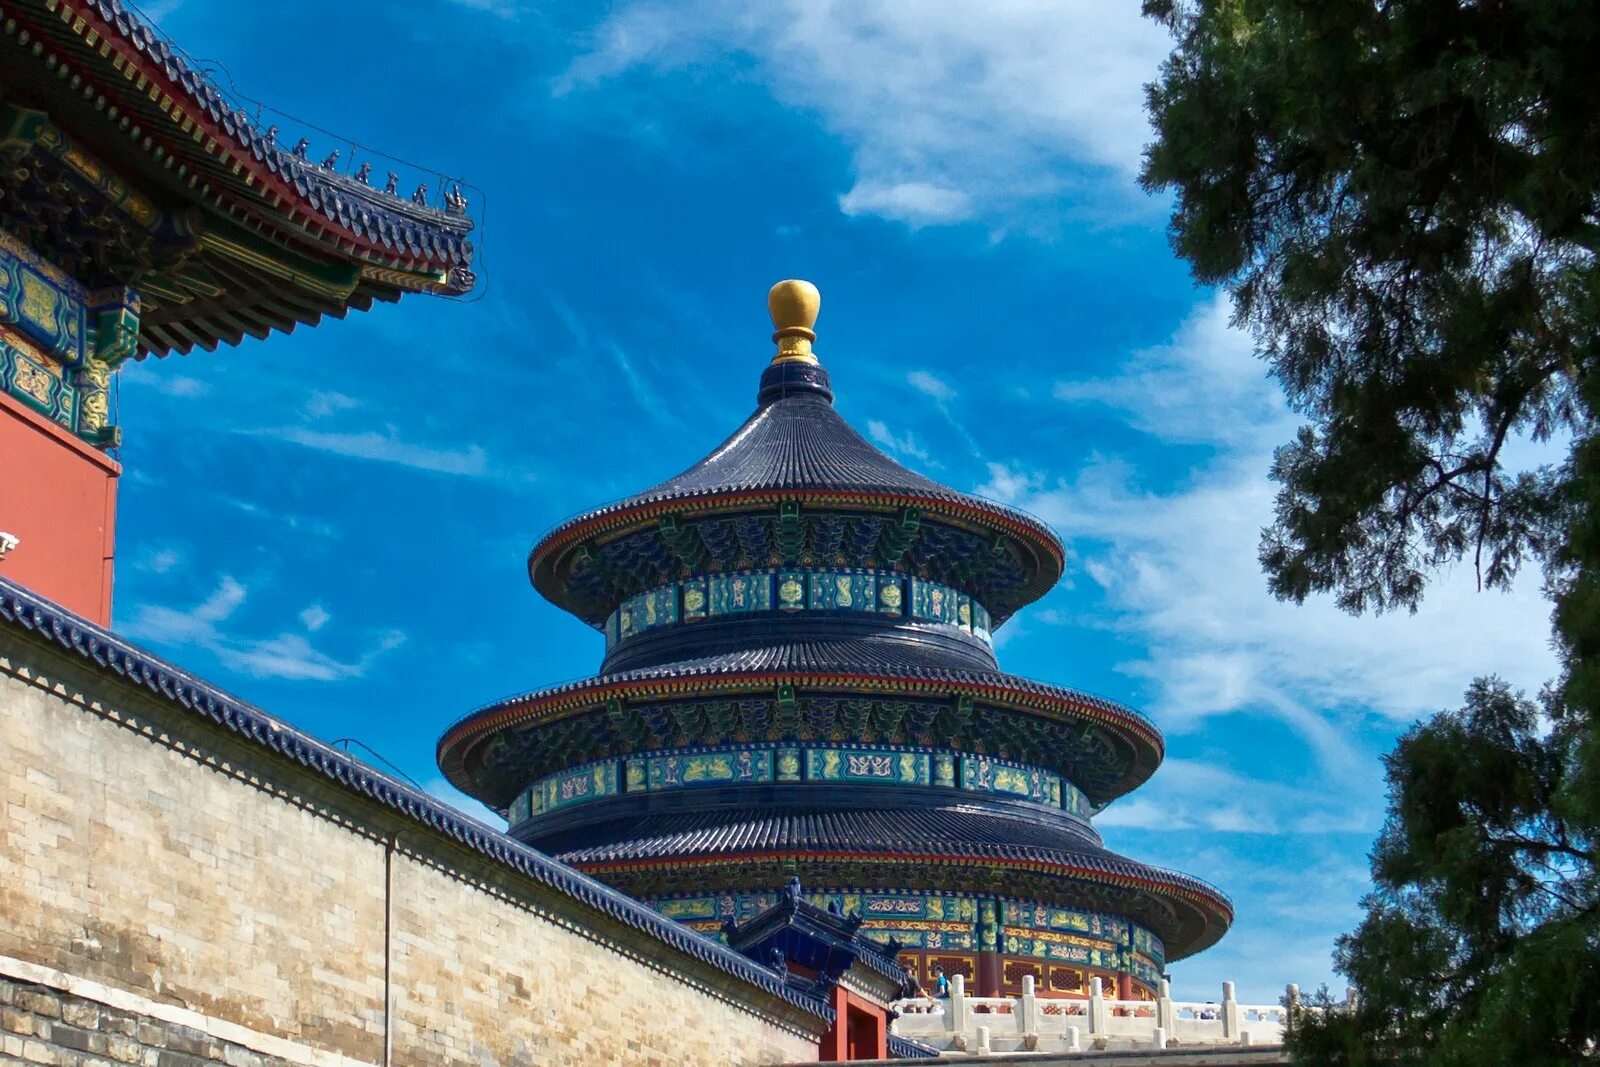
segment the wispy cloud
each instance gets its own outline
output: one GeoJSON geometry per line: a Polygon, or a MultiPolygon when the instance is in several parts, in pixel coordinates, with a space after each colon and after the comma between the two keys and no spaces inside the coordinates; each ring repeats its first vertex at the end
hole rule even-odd
{"type": "Polygon", "coordinates": [[[1375,833],[1382,814],[1376,796],[1368,795],[1364,803],[1352,803],[1350,796],[1238,774],[1214,763],[1193,759],[1167,759],[1154,779],[1134,795],[1115,802],[1093,820],[1097,827],[1171,831],[1180,830],[1267,835],[1298,833],[1375,833]]]}
{"type": "Polygon", "coordinates": [[[238,430],[242,434],[276,440],[343,457],[386,463],[432,473],[483,478],[491,473],[487,453],[476,444],[459,447],[421,445],[404,441],[391,432],[382,433],[372,430],[352,432],[320,431],[301,426],[282,426],[273,428],[238,430]]]}
{"type": "Polygon", "coordinates": [[[343,411],[352,410],[361,407],[361,401],[357,399],[336,391],[315,390],[308,396],[304,408],[305,415],[312,418],[321,418],[343,411]]]}
{"type": "MultiPolygon", "coordinates": [[[[1399,723],[1456,703],[1468,679],[1497,671],[1532,688],[1551,673],[1554,663],[1546,641],[1548,609],[1534,581],[1522,581],[1512,594],[1479,594],[1467,574],[1444,575],[1418,613],[1353,619],[1322,598],[1297,607],[1270,597],[1254,551],[1261,530],[1272,518],[1275,488],[1268,478],[1271,448],[1291,426],[1274,384],[1251,367],[1249,341],[1230,329],[1218,303],[1200,306],[1167,346],[1137,353],[1115,377],[1056,388],[1065,402],[1110,404],[1134,426],[1164,440],[1210,444],[1208,458],[1172,483],[1172,454],[1151,453],[1161,469],[1146,469],[1138,457],[1101,456],[1070,476],[1018,464],[989,464],[990,477],[977,491],[1026,508],[1051,523],[1066,540],[1113,612],[1104,623],[1130,635],[1145,652],[1120,668],[1144,681],[1155,698],[1152,709],[1168,731],[1191,731],[1224,715],[1254,715],[1281,722],[1316,753],[1324,772],[1347,771],[1356,755],[1351,738],[1364,721],[1399,723]]],[[[1364,764],[1375,789],[1376,766],[1364,764]]]]}
{"type": "Polygon", "coordinates": [[[928,452],[917,443],[914,435],[908,432],[903,436],[896,436],[885,423],[879,420],[871,420],[868,424],[869,435],[873,441],[895,454],[919,461],[931,467],[938,467],[930,459],[928,452]]]}
{"type": "Polygon", "coordinates": [[[1226,294],[1218,294],[1195,310],[1170,343],[1136,352],[1116,376],[1100,379],[1059,381],[1053,388],[1055,398],[1075,404],[1098,404],[1120,412],[1133,427],[1167,442],[1216,444],[1258,452],[1288,439],[1296,422],[1277,386],[1269,381],[1265,364],[1257,358],[1250,335],[1231,326],[1231,306],[1226,294]]]}
{"type": "Polygon", "coordinates": [[[846,216],[872,215],[906,223],[913,227],[962,221],[970,217],[973,211],[972,199],[966,192],[921,181],[913,181],[884,185],[872,185],[859,182],[851,189],[839,197],[839,207],[846,216]]]}
{"type": "Polygon", "coordinates": [[[122,367],[119,373],[124,381],[130,382],[164,395],[181,399],[191,399],[206,395],[210,390],[210,385],[193,376],[179,373],[173,368],[158,364],[152,365],[152,361],[131,361],[122,367]]]}
{"type": "Polygon", "coordinates": [[[160,548],[148,547],[135,554],[132,560],[132,566],[139,570],[157,574],[164,574],[177,568],[183,561],[183,553],[172,547],[160,548]]]}
{"type": "Polygon", "coordinates": [[[311,645],[304,635],[290,631],[253,639],[224,629],[247,599],[247,588],[231,576],[222,576],[215,590],[197,605],[186,610],[151,604],[140,605],[121,630],[134,639],[177,648],[196,648],[211,653],[224,667],[253,677],[310,681],[339,681],[363,677],[380,656],[404,644],[405,636],[396,630],[379,634],[368,649],[350,661],[337,658],[311,645]]]}
{"type": "Polygon", "coordinates": [[[853,152],[854,182],[839,197],[840,210],[853,215],[873,215],[917,226],[1005,216],[1033,225],[1084,180],[1119,189],[1130,204],[1138,197],[1132,181],[1148,131],[1141,88],[1170,46],[1161,28],[1140,16],[1138,5],[1088,0],[1000,0],[980,5],[890,0],[788,1],[754,7],[729,0],[692,0],[680,3],[636,0],[614,11],[592,31],[590,45],[553,84],[557,95],[567,95],[635,70],[661,72],[714,63],[736,54],[754,62],[740,63],[780,102],[813,114],[853,152]]]}
{"type": "Polygon", "coordinates": [[[947,382],[928,371],[921,369],[916,369],[907,373],[906,380],[908,384],[919,392],[941,403],[947,402],[955,398],[956,392],[947,382]]]}
{"type": "Polygon", "coordinates": [[[973,457],[982,459],[982,452],[975,437],[955,413],[954,402],[957,398],[957,392],[948,382],[927,370],[919,368],[906,372],[905,383],[918,393],[931,400],[935,408],[963,442],[973,457]]]}

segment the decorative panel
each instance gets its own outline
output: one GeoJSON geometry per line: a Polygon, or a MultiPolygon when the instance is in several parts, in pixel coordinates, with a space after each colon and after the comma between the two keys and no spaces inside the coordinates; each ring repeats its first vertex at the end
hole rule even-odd
{"type": "Polygon", "coordinates": [[[77,394],[67,377],[68,372],[57,362],[16,334],[7,335],[7,327],[0,326],[0,387],[54,421],[70,429],[74,428],[77,394]]]}
{"type": "Polygon", "coordinates": [[[1060,806],[1071,813],[1083,818],[1089,818],[1093,810],[1088,798],[1078,789],[1069,782],[1062,781],[1061,786],[1060,806]]]}
{"type": "Polygon", "coordinates": [[[786,571],[776,574],[777,592],[777,606],[779,611],[803,611],[806,607],[806,592],[807,576],[804,572],[786,571]]]}
{"type": "Polygon", "coordinates": [[[772,610],[772,574],[752,574],[717,575],[709,579],[709,593],[710,615],[723,615],[772,610]]]}
{"type": "Polygon", "coordinates": [[[1088,983],[1084,971],[1075,968],[1051,966],[1048,971],[1048,989],[1052,992],[1088,994],[1088,983]]]}
{"type": "Polygon", "coordinates": [[[645,791],[648,787],[648,761],[643,759],[628,759],[625,764],[625,782],[624,791],[630,793],[645,791]]]}
{"type": "Polygon", "coordinates": [[[606,761],[580,767],[547,777],[525,793],[529,798],[529,817],[542,814],[577,804],[620,793],[617,761],[606,761]]]}
{"type": "Polygon", "coordinates": [[[828,572],[812,572],[809,577],[809,607],[813,610],[852,611],[871,611],[876,608],[877,578],[868,573],[828,572]]]}
{"type": "MultiPolygon", "coordinates": [[[[685,751],[634,752],[621,761],[621,787],[610,792],[636,792],[724,784],[809,781],[870,783],[890,787],[942,787],[1012,797],[1085,815],[1088,809],[1081,792],[1052,772],[1025,765],[944,750],[881,748],[856,745],[723,746],[685,751]],[[1063,805],[1063,798],[1074,799],[1076,807],[1063,805]]],[[[530,786],[536,797],[534,815],[551,809],[552,801],[568,802],[577,785],[553,786],[552,782],[580,779],[587,769],[602,765],[617,770],[611,762],[590,764],[540,778],[530,786]],[[566,790],[559,797],[551,789],[566,790]]],[[[584,794],[585,798],[611,794],[607,792],[584,794]]],[[[1159,942],[1152,953],[1160,957],[1159,942]]]]}
{"type": "Polygon", "coordinates": [[[1094,940],[1121,945],[1128,941],[1130,925],[1126,919],[1105,914],[1029,904],[1025,902],[1006,901],[1002,919],[1007,927],[1031,927],[1086,935],[1094,940]]]}
{"type": "Polygon", "coordinates": [[[977,601],[971,601],[971,628],[973,635],[988,644],[992,644],[991,617],[988,611],[977,601]]]}
{"type": "Polygon", "coordinates": [[[1163,963],[1165,959],[1164,942],[1150,931],[1138,925],[1133,925],[1131,931],[1131,944],[1134,951],[1151,959],[1158,964],[1163,963]]]}
{"type": "Polygon", "coordinates": [[[82,362],[85,354],[86,326],[86,293],[79,284],[47,263],[10,234],[0,233],[0,324],[12,326],[23,337],[62,364],[75,367],[82,362]]]}
{"type": "Polygon", "coordinates": [[[911,578],[912,594],[911,616],[916,619],[953,625],[958,625],[958,594],[947,587],[917,578],[911,578]]]}
{"type": "Polygon", "coordinates": [[[962,757],[962,788],[971,791],[1014,796],[1047,805],[1060,806],[1060,777],[1039,769],[1005,763],[984,757],[962,757]]]}
{"type": "Polygon", "coordinates": [[[815,781],[871,781],[926,785],[930,782],[930,761],[927,753],[822,748],[807,750],[807,779],[815,781]]]}
{"type": "Polygon", "coordinates": [[[992,644],[987,627],[988,613],[967,595],[937,583],[880,572],[841,570],[782,570],[774,572],[746,572],[691,578],[629,597],[607,619],[603,627],[608,650],[623,640],[655,628],[715,616],[771,611],[874,612],[897,616],[905,614],[904,588],[909,580],[920,605],[913,610],[914,617],[957,627],[992,644]],[[980,627],[973,621],[981,616],[984,626],[980,627]]]}
{"type": "Polygon", "coordinates": [[[705,618],[709,612],[708,586],[706,578],[692,578],[681,583],[683,616],[685,621],[693,621],[705,618]]]}
{"type": "Polygon", "coordinates": [[[650,790],[772,781],[772,754],[770,750],[741,749],[736,751],[678,754],[648,758],[647,784],[650,790]]]}
{"type": "Polygon", "coordinates": [[[901,576],[893,574],[879,574],[878,582],[877,610],[881,613],[897,616],[903,616],[905,608],[903,587],[905,582],[901,576]]]}

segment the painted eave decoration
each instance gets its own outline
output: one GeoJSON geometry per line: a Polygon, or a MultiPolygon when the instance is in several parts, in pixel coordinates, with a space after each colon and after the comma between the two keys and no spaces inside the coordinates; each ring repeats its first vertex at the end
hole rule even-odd
{"type": "MultiPolygon", "coordinates": [[[[136,356],[213,348],[308,324],[416,291],[458,296],[473,289],[471,221],[458,188],[435,190],[444,207],[434,207],[421,187],[408,199],[344,176],[276,143],[274,131],[261,131],[145,22],[115,0],[0,0],[0,152],[43,159],[100,202],[108,203],[137,269],[137,277],[96,277],[94,260],[83,258],[78,279],[91,288],[133,284],[144,298],[136,356]]],[[[65,234],[27,234],[48,255],[58,243],[67,259],[88,254],[65,234]]],[[[7,167],[0,188],[15,203],[17,174],[30,168],[7,167]]],[[[29,219],[0,218],[0,224],[28,229],[29,219]]]]}

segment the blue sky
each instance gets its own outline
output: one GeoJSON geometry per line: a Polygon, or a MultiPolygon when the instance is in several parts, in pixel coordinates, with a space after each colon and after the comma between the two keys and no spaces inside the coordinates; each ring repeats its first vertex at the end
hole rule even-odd
{"type": "MultiPolygon", "coordinates": [[[[194,57],[221,63],[238,91],[352,139],[472,180],[485,288],[470,301],[419,298],[231,350],[146,362],[122,373],[119,398],[124,437],[115,628],[324,738],[355,737],[443,796],[432,745],[445,724],[490,699],[594,672],[602,639],[536,597],[523,569],[528,545],[556,520],[670,476],[705,453],[748,413],[769,347],[765,289],[783,276],[813,279],[825,296],[817,343],[847,417],[910,467],[1040,514],[1069,545],[1069,578],[999,632],[1006,669],[1143,707],[1167,733],[1169,758],[1150,784],[1096,820],[1111,847],[1210,879],[1234,897],[1239,921],[1219,946],[1173,969],[1178,994],[1213,998],[1231,977],[1246,1001],[1273,1001],[1285,982],[1332,983],[1331,941],[1354,923],[1383,806],[1380,756],[1415,717],[1456,703],[1471,676],[1494,671],[1532,690],[1554,672],[1536,580],[1507,595],[1475,593],[1470,573],[1445,575],[1419,613],[1352,620],[1324,601],[1297,608],[1272,601],[1254,559],[1259,528],[1271,517],[1270,453],[1297,425],[1216,293],[1196,289],[1165,243],[1166,202],[1137,190],[1142,94],[1168,44],[1130,0],[1014,0],[980,5],[902,2],[521,4],[513,0],[249,4],[169,1],[148,10],[194,57]]],[[[317,157],[339,143],[314,134],[317,157]]]]}

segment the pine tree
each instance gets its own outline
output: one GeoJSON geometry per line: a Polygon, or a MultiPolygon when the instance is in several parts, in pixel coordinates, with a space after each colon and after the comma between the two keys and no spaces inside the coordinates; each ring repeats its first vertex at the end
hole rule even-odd
{"type": "Polygon", "coordinates": [[[1525,562],[1543,570],[1564,672],[1532,703],[1495,679],[1473,682],[1464,707],[1412,729],[1388,758],[1389,818],[1373,853],[1374,890],[1361,928],[1341,940],[1336,961],[1361,993],[1356,1011],[1307,1018],[1292,1043],[1306,1063],[1542,1063],[1595,1055],[1600,1016],[1600,436],[1600,5],[1593,0],[1145,0],[1145,11],[1171,29],[1177,45],[1147,95],[1157,134],[1142,175],[1147,188],[1175,194],[1172,242],[1202,282],[1223,285],[1305,426],[1274,455],[1278,508],[1259,550],[1272,592],[1294,602],[1326,592],[1348,611],[1414,609],[1439,566],[1469,559],[1483,587],[1506,588],[1525,562]],[[1541,467],[1510,466],[1507,447],[1522,439],[1549,443],[1566,458],[1541,467]]]}

